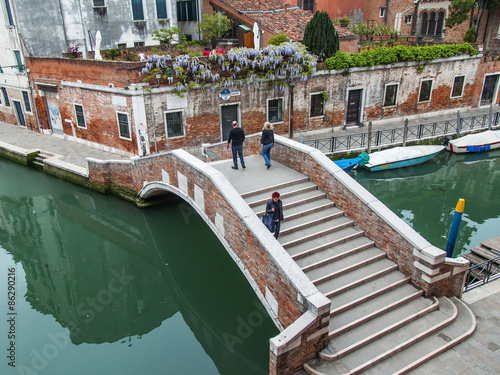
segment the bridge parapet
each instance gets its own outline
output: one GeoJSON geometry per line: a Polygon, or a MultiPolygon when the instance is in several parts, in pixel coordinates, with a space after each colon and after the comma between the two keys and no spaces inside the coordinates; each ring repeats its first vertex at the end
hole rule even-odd
{"type": "Polygon", "coordinates": [[[112,192],[130,200],[150,197],[159,191],[168,191],[179,196],[192,205],[217,236],[242,271],[278,328],[283,332],[271,340],[270,365],[270,374],[290,374],[302,368],[303,363],[312,358],[327,344],[330,307],[330,301],[322,295],[260,221],[241,196],[221,173],[183,150],[176,150],[169,152],[123,161],[102,161],[88,158],[89,183],[99,190],[112,192]]]}
{"type": "MultiPolygon", "coordinates": [[[[275,146],[272,151],[272,158],[278,162],[307,176],[326,194],[328,199],[336,203],[375,243],[377,247],[385,251],[389,259],[398,264],[400,270],[411,277],[413,283],[424,290],[426,296],[460,296],[465,282],[465,276],[469,263],[465,258],[446,258],[446,252],[432,245],[363,187],[333,163],[321,151],[281,136],[275,134],[275,146]]],[[[260,134],[249,135],[245,143],[245,148],[248,155],[260,154],[259,144],[260,134]]],[[[203,153],[206,161],[210,161],[216,156],[223,155],[221,148],[223,144],[203,145],[203,153]]]]}

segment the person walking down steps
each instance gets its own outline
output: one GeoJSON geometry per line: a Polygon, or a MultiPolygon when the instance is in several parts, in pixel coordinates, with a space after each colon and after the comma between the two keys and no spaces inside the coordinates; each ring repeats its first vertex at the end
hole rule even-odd
{"type": "Polygon", "coordinates": [[[273,230],[270,232],[274,232],[274,236],[277,240],[280,232],[281,223],[284,219],[283,212],[282,201],[279,199],[281,195],[277,192],[272,193],[272,199],[267,202],[266,207],[266,212],[272,216],[273,222],[273,230]]]}
{"type": "Polygon", "coordinates": [[[236,121],[233,121],[232,125],[233,127],[229,134],[227,148],[229,148],[230,143],[232,147],[233,163],[232,169],[238,170],[238,165],[237,156],[239,156],[241,162],[242,168],[246,168],[243,155],[243,143],[245,139],[245,135],[243,129],[241,129],[236,121]]]}
{"type": "Polygon", "coordinates": [[[274,145],[274,137],[273,126],[269,122],[265,122],[263,127],[261,139],[260,141],[262,145],[262,155],[265,161],[265,165],[266,165],[268,170],[271,166],[271,160],[270,162],[271,154],[271,150],[274,145]]]}

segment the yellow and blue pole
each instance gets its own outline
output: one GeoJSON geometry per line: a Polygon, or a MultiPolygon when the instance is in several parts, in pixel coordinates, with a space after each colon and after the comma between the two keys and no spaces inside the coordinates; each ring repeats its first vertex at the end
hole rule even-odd
{"type": "Polygon", "coordinates": [[[452,257],[459,228],[461,221],[462,216],[464,211],[465,200],[460,198],[456,206],[454,215],[450,231],[446,248],[446,253],[447,257],[452,257]]]}

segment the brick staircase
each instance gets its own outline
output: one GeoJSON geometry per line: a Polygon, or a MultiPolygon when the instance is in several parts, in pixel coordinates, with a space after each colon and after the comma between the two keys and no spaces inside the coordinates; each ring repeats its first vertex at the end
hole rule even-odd
{"type": "Polygon", "coordinates": [[[410,279],[400,272],[396,264],[389,260],[351,219],[335,206],[306,176],[261,189],[243,193],[242,197],[260,218],[264,213],[265,205],[274,190],[280,191],[285,217],[285,222],[278,240],[303,271],[324,295],[331,300],[331,307],[329,331],[330,344],[303,367],[309,374],[400,374],[408,372],[427,360],[441,353],[470,336],[475,328],[475,319],[469,308],[456,298],[423,298],[423,292],[410,284],[410,279]]]}

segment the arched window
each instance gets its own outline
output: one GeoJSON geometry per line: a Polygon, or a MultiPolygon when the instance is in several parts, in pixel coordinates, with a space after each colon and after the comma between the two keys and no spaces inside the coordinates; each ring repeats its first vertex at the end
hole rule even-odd
{"type": "Polygon", "coordinates": [[[425,36],[426,34],[427,36],[428,20],[428,13],[426,12],[425,11],[422,15],[422,22],[421,35],[425,36]]]}
{"type": "Polygon", "coordinates": [[[436,30],[436,36],[437,36],[441,37],[443,33],[443,29],[445,16],[445,12],[444,11],[440,11],[439,10],[438,15],[436,30]]]}
{"type": "Polygon", "coordinates": [[[434,11],[430,13],[430,15],[428,31],[427,35],[431,36],[435,36],[436,34],[436,14],[434,11]]]}

